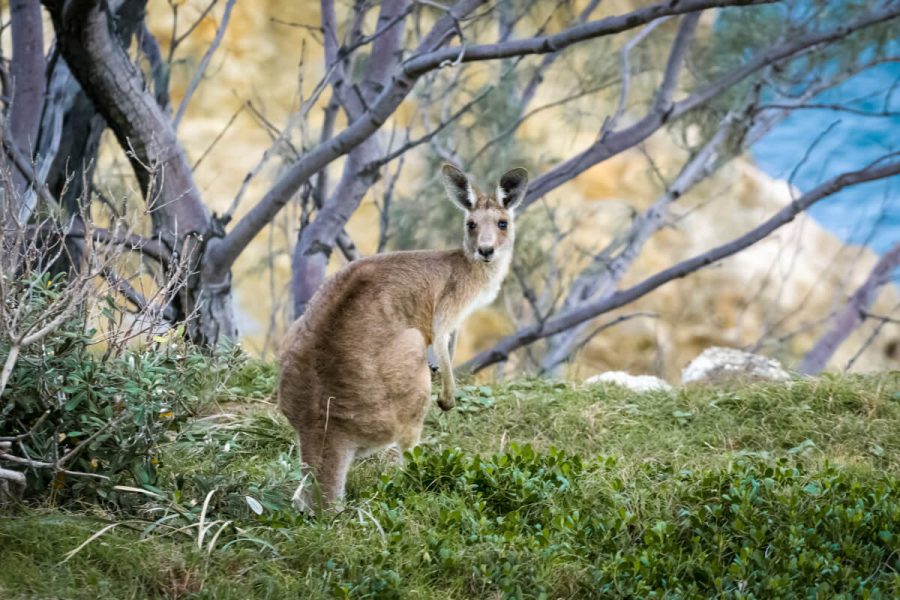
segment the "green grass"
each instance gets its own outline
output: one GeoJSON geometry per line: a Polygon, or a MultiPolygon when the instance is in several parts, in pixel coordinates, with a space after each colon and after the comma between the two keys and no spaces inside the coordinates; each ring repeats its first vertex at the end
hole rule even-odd
{"type": "Polygon", "coordinates": [[[670,393],[635,394],[616,387],[581,387],[533,379],[488,387],[466,386],[455,412],[429,414],[423,443],[399,470],[378,456],[358,463],[350,473],[345,510],[309,518],[293,513],[288,502],[300,476],[292,432],[264,398],[273,381],[270,367],[251,363],[229,379],[227,397],[209,415],[190,424],[160,454],[158,478],[141,493],[120,490],[117,512],[95,506],[32,504],[0,518],[0,598],[197,598],[374,597],[378,598],[621,597],[699,598],[898,597],[900,588],[900,374],[831,377],[780,384],[738,384],[725,388],[689,388],[670,393]],[[90,537],[109,525],[115,526],[74,553],[90,537]]]}

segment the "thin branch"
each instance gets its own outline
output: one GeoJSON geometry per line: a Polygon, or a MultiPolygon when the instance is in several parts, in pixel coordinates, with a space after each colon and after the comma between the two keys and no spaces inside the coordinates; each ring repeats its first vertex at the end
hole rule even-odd
{"type": "Polygon", "coordinates": [[[42,414],[26,432],[13,436],[0,436],[0,442],[18,442],[32,436],[42,423],[47,419],[51,412],[49,409],[42,414]]]}
{"type": "Polygon", "coordinates": [[[404,166],[405,156],[401,156],[395,172],[389,181],[383,196],[382,204],[379,208],[380,212],[380,219],[379,236],[376,251],[377,254],[383,252],[390,237],[389,231],[391,203],[395,192],[395,187],[404,166]]]}
{"type": "Polygon", "coordinates": [[[522,206],[522,211],[538,199],[598,163],[646,139],[666,123],[670,123],[728,90],[752,74],[768,66],[788,58],[794,58],[820,45],[842,39],[859,30],[900,17],[900,4],[895,3],[882,9],[871,12],[853,22],[833,29],[796,38],[762,52],[741,67],[731,71],[682,100],[673,103],[667,112],[652,111],[632,125],[602,138],[580,153],[532,181],[522,206]]]}
{"type": "Polygon", "coordinates": [[[809,374],[816,374],[823,370],[840,345],[865,321],[869,310],[883,287],[889,282],[892,273],[900,264],[900,243],[896,243],[889,251],[882,255],[862,285],[857,289],[844,306],[833,318],[831,327],[814,345],[805,355],[800,366],[801,372],[809,374]]]}
{"type": "Polygon", "coordinates": [[[238,116],[249,106],[245,103],[240,106],[233,114],[222,130],[215,137],[204,151],[192,165],[192,171],[196,172],[199,166],[202,162],[227,132],[233,124],[238,116]]]}
{"type": "Polygon", "coordinates": [[[679,80],[679,75],[682,70],[685,56],[692,40],[700,17],[700,11],[683,16],[675,40],[671,48],[662,83],[654,99],[652,111],[666,112],[670,109],[674,92],[679,80]]]}
{"type": "Polygon", "coordinates": [[[126,419],[132,417],[130,411],[123,411],[119,416],[109,421],[89,436],[80,442],[73,448],[55,462],[56,469],[59,469],[78,454],[81,450],[103,433],[109,429],[117,425],[126,419]]]}
{"type": "MultiPolygon", "coordinates": [[[[2,142],[7,155],[12,158],[16,168],[37,192],[41,199],[57,214],[61,215],[62,213],[58,202],[50,193],[45,184],[34,169],[33,163],[28,158],[15,144],[4,135],[2,142]]],[[[0,118],[0,127],[3,127],[4,124],[0,118]]]]}
{"type": "MultiPolygon", "coordinates": [[[[600,135],[601,139],[616,128],[625,110],[630,91],[631,72],[630,61],[630,54],[634,47],[641,43],[648,35],[660,25],[668,21],[670,17],[664,17],[648,24],[634,37],[625,44],[620,51],[620,60],[621,82],[619,98],[616,108],[611,116],[607,118],[601,128],[600,135]]],[[[680,52],[677,57],[677,61],[673,61],[674,54],[670,54],[669,64],[666,71],[668,77],[673,71],[677,77],[678,70],[677,66],[680,66],[683,52],[680,52]],[[672,69],[674,63],[677,68],[672,69]]],[[[679,35],[685,29],[685,23],[696,23],[689,19],[689,14],[683,22],[679,30],[679,35]]],[[[676,39],[676,46],[680,43],[676,39]]],[[[662,92],[663,86],[659,91],[662,92]]]]}
{"type": "Polygon", "coordinates": [[[189,37],[217,4],[219,0],[211,0],[211,1],[192,24],[188,28],[182,35],[175,36],[175,29],[177,26],[177,5],[174,6],[176,16],[173,20],[173,34],[171,39],[169,53],[167,62],[171,64],[173,60],[175,51],[182,42],[189,37]]]}
{"type": "Polygon", "coordinates": [[[866,318],[874,318],[878,323],[864,342],[857,350],[854,354],[848,361],[844,368],[845,372],[849,371],[860,357],[871,345],[877,338],[885,326],[890,323],[900,324],[900,319],[893,319],[867,314],[866,318]]]}
{"type": "MultiPolygon", "coordinates": [[[[646,317],[655,319],[659,318],[659,313],[642,311],[642,312],[621,315],[610,321],[600,325],[581,339],[573,349],[573,352],[577,352],[591,341],[595,337],[601,333],[621,323],[631,320],[635,318],[646,317]]],[[[542,364],[541,369],[546,372],[553,369],[563,362],[568,356],[560,358],[559,362],[548,364],[542,364]]]]}
{"type": "Polygon", "coordinates": [[[862,315],[865,319],[871,319],[882,323],[889,324],[900,324],[900,319],[896,318],[889,317],[884,315],[880,315],[867,312],[863,312],[862,315]]]}
{"type": "MultiPolygon", "coordinates": [[[[560,56],[560,52],[553,52],[545,55],[540,64],[533,74],[529,81],[523,89],[521,96],[521,109],[524,110],[530,103],[536,93],[538,88],[543,81],[546,73],[552,65],[560,56]]],[[[600,0],[591,0],[574,21],[569,24],[570,26],[587,21],[600,3],[600,0]]]]}
{"type": "Polygon", "coordinates": [[[759,107],[759,111],[772,110],[825,110],[837,112],[843,112],[865,117],[895,117],[900,115],[900,111],[868,111],[838,104],[819,103],[791,104],[769,103],[759,107]]]}
{"type": "Polygon", "coordinates": [[[625,31],[666,16],[694,13],[709,8],[728,6],[742,6],[771,4],[776,0],[683,0],[679,2],[662,3],[639,9],[625,15],[609,17],[575,26],[558,33],[500,43],[476,45],[466,47],[454,46],[421,54],[415,55],[404,63],[404,70],[407,75],[424,73],[446,64],[475,62],[559,51],[574,44],[595,38],[625,31]]]}
{"type": "MultiPolygon", "coordinates": [[[[92,228],[90,232],[94,241],[109,245],[121,246],[132,251],[139,252],[156,261],[165,264],[171,261],[172,254],[168,247],[160,240],[155,238],[146,238],[137,234],[129,233],[117,233],[104,228],[92,228]]],[[[76,239],[83,238],[87,235],[85,229],[77,221],[64,233],[67,238],[76,239]]]]}
{"type": "Polygon", "coordinates": [[[110,268],[103,268],[102,273],[113,289],[123,295],[127,300],[133,304],[138,311],[146,311],[148,308],[148,303],[145,297],[139,292],[126,280],[120,277],[110,268]]]}
{"type": "Polygon", "coordinates": [[[0,459],[25,466],[34,468],[53,469],[54,471],[73,476],[81,476],[95,478],[109,481],[109,477],[100,474],[75,471],[59,468],[56,463],[35,460],[23,458],[0,450],[0,459]]]}
{"type": "Polygon", "coordinates": [[[173,119],[172,124],[173,129],[177,130],[179,124],[194,93],[202,81],[204,74],[213,55],[219,46],[227,28],[234,5],[237,0],[227,0],[222,20],[217,29],[215,36],[213,40],[200,62],[198,68],[190,82],[186,90],[185,94],[173,119]]]}
{"type": "Polygon", "coordinates": [[[414,148],[424,143],[427,143],[448,126],[455,122],[462,116],[471,110],[472,107],[494,90],[494,86],[488,86],[479,94],[447,118],[439,123],[426,134],[414,140],[409,141],[397,149],[391,152],[385,156],[367,164],[363,170],[375,170],[399,157],[414,148]]]}
{"type": "Polygon", "coordinates": [[[506,139],[521,127],[524,122],[543,112],[566,104],[601,91],[618,81],[616,80],[611,80],[588,89],[582,90],[554,101],[549,102],[533,109],[523,114],[508,127],[489,140],[477,151],[473,154],[468,163],[473,164],[490,148],[506,139]]]}

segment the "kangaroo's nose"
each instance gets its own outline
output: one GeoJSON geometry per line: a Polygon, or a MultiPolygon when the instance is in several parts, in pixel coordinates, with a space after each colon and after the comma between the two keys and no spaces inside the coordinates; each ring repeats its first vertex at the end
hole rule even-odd
{"type": "Polygon", "coordinates": [[[494,252],[494,247],[478,247],[478,253],[484,258],[491,258],[494,252]]]}

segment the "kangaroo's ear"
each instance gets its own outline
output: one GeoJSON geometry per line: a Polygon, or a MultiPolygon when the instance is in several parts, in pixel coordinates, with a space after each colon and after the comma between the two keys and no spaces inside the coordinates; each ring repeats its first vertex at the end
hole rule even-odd
{"type": "Polygon", "coordinates": [[[529,178],[527,170],[523,168],[516,168],[507,172],[501,177],[497,187],[496,198],[499,204],[508,210],[513,210],[521,203],[525,196],[527,190],[529,178]]]}
{"type": "Polygon", "coordinates": [[[441,179],[450,200],[461,209],[465,211],[470,211],[474,208],[475,202],[475,194],[471,184],[465,174],[455,167],[449,164],[443,164],[441,168],[441,179]]]}

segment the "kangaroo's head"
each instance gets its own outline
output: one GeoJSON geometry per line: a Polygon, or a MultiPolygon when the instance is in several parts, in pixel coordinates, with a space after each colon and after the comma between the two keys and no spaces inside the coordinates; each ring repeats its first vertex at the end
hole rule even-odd
{"type": "Polygon", "coordinates": [[[443,164],[441,171],[441,178],[450,200],[465,213],[464,251],[469,260],[487,263],[508,258],[511,254],[514,240],[514,210],[524,199],[528,183],[528,172],[523,168],[516,168],[504,173],[492,193],[484,194],[474,185],[462,171],[448,164],[443,164]]]}

